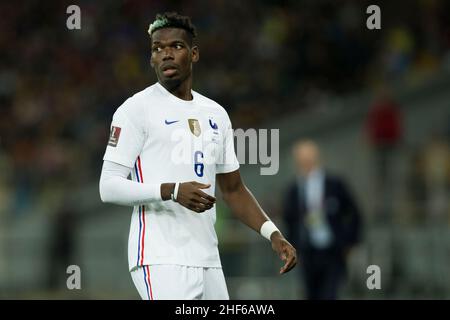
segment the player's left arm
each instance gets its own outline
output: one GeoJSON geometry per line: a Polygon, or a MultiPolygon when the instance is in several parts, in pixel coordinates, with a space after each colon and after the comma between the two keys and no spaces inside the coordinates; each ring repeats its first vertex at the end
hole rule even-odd
{"type": "MultiPolygon", "coordinates": [[[[248,188],[243,183],[239,170],[227,173],[217,174],[216,179],[225,201],[237,218],[252,229],[259,233],[264,223],[270,220],[248,188]]],[[[271,232],[270,239],[273,249],[285,263],[280,270],[280,275],[289,271],[297,264],[297,256],[295,248],[287,241],[279,230],[271,232]]]]}

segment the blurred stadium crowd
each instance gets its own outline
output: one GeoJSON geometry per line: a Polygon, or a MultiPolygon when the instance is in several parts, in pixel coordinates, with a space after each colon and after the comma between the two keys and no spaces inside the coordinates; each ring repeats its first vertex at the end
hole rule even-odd
{"type": "MultiPolygon", "coordinates": [[[[69,31],[66,26],[65,2],[28,1],[20,5],[13,2],[1,2],[0,7],[2,14],[0,37],[1,56],[0,91],[1,168],[11,190],[3,190],[3,207],[8,206],[10,214],[25,211],[39,198],[37,190],[46,191],[46,186],[82,184],[97,177],[108,131],[108,123],[114,111],[126,98],[155,81],[149,62],[149,43],[146,31],[156,12],[167,9],[164,1],[134,1],[94,3],[81,0],[82,28],[78,31],[69,31]]],[[[346,94],[366,88],[378,81],[406,77],[411,80],[416,75],[434,71],[450,47],[450,9],[447,1],[412,1],[404,9],[402,3],[388,4],[396,15],[393,21],[383,14],[383,28],[390,31],[369,33],[365,27],[365,6],[357,1],[316,2],[312,1],[263,1],[253,2],[215,0],[184,3],[173,1],[169,6],[191,16],[198,29],[201,61],[195,68],[195,89],[218,101],[228,109],[235,127],[255,127],[270,119],[302,108],[315,107],[329,95],[346,94]]]]}
{"type": "Polygon", "coordinates": [[[72,3],[61,1],[0,2],[0,198],[0,219],[5,221],[17,215],[30,214],[38,207],[59,208],[68,192],[97,181],[113,112],[128,97],[156,81],[149,63],[150,50],[147,29],[157,12],[174,10],[190,16],[197,27],[201,60],[194,68],[194,89],[222,104],[229,112],[235,128],[262,127],[273,119],[311,108],[326,108],[329,98],[370,90],[383,84],[403,83],[407,85],[423,81],[450,60],[450,2],[442,0],[419,0],[404,2],[383,2],[382,30],[369,32],[365,26],[369,1],[227,1],[223,0],[199,1],[148,1],[131,0],[110,2],[77,1],[81,11],[81,30],[66,29],[66,7],[72,3]]]}

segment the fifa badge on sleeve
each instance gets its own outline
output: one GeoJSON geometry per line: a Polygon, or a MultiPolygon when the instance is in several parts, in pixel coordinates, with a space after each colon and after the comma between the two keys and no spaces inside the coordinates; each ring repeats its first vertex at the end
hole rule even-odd
{"type": "Polygon", "coordinates": [[[108,143],[109,146],[116,147],[118,143],[121,131],[121,129],[122,128],[113,126],[112,125],[111,130],[108,143]]]}

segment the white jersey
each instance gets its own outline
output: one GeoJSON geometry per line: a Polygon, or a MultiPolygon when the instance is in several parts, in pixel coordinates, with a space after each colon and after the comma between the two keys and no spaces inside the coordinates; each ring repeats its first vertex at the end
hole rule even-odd
{"type": "MultiPolygon", "coordinates": [[[[111,126],[111,136],[103,159],[133,168],[131,176],[132,180],[142,183],[155,184],[194,181],[212,185],[203,191],[211,195],[215,193],[215,174],[236,171],[239,167],[234,150],[234,143],[230,120],[227,113],[220,105],[192,90],[193,99],[189,101],[180,99],[173,95],[160,84],[156,83],[131,97],[122,104],[114,114],[111,126]]],[[[204,267],[221,267],[216,233],[214,227],[216,216],[215,207],[202,213],[196,213],[171,200],[166,201],[156,200],[154,202],[134,207],[131,220],[128,249],[129,265],[130,270],[142,265],[171,264],[204,267]]]]}

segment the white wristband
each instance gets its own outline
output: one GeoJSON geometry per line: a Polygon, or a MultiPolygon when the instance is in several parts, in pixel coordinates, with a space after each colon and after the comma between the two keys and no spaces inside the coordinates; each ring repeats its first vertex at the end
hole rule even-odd
{"type": "Polygon", "coordinates": [[[174,193],[173,191],[173,196],[172,200],[176,202],[177,202],[178,191],[180,183],[178,181],[176,184],[175,182],[174,193]]]}
{"type": "Polygon", "coordinates": [[[264,222],[262,226],[261,225],[260,233],[261,235],[270,241],[272,239],[270,238],[273,232],[279,231],[279,230],[271,220],[264,222]]]}

